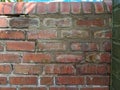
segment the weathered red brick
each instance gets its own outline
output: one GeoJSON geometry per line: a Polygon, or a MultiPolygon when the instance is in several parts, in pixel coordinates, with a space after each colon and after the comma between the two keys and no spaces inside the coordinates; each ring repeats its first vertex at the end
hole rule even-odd
{"type": "Polygon", "coordinates": [[[13,11],[13,5],[14,3],[13,3],[8,2],[4,3],[3,9],[3,13],[6,14],[13,14],[12,9],[13,11]]]}
{"type": "Polygon", "coordinates": [[[27,33],[28,35],[28,39],[52,39],[57,38],[57,34],[56,30],[41,30],[39,31],[31,31],[27,33]]]}
{"type": "Polygon", "coordinates": [[[61,2],[60,5],[60,13],[65,14],[69,14],[70,12],[70,3],[65,2],[61,2]]]}
{"type": "Polygon", "coordinates": [[[58,51],[62,51],[66,49],[66,47],[65,43],[61,43],[57,42],[59,43],[55,42],[45,42],[47,43],[40,42],[38,45],[39,52],[40,51],[52,51],[50,50],[58,51]]]}
{"type": "Polygon", "coordinates": [[[3,74],[9,74],[12,70],[10,65],[6,64],[2,65],[0,65],[0,73],[3,74]]]}
{"type": "Polygon", "coordinates": [[[100,56],[100,62],[110,63],[111,61],[111,55],[108,51],[108,54],[107,52],[105,53],[101,53],[100,56]]]}
{"type": "Polygon", "coordinates": [[[47,3],[42,3],[38,2],[37,5],[37,12],[35,13],[40,14],[46,14],[47,12],[47,3]]]}
{"type": "Polygon", "coordinates": [[[29,2],[25,3],[25,8],[26,6],[25,13],[27,14],[31,14],[35,13],[36,9],[36,4],[38,3],[32,2],[29,2]]]}
{"type": "Polygon", "coordinates": [[[40,84],[43,85],[53,85],[53,81],[54,83],[53,77],[41,77],[40,80],[40,84]]]}
{"type": "Polygon", "coordinates": [[[87,79],[87,85],[109,85],[110,83],[110,78],[106,76],[91,76],[87,77],[86,81],[87,79]]]}
{"type": "Polygon", "coordinates": [[[10,84],[13,85],[37,85],[37,77],[10,77],[9,80],[10,80],[10,84]]]}
{"type": "Polygon", "coordinates": [[[0,5],[0,14],[3,14],[3,10],[4,4],[6,2],[1,2],[0,5]]]}
{"type": "Polygon", "coordinates": [[[20,90],[47,90],[47,88],[43,87],[21,87],[20,90]]]}
{"type": "Polygon", "coordinates": [[[8,27],[9,26],[8,19],[9,18],[4,17],[0,17],[0,27],[4,28],[2,27],[8,27]]]}
{"type": "Polygon", "coordinates": [[[95,8],[95,13],[104,13],[104,8],[103,3],[97,2],[95,4],[94,2],[95,8]]]}
{"type": "Polygon", "coordinates": [[[95,53],[90,52],[92,53],[85,53],[86,61],[89,62],[95,62],[106,63],[110,63],[111,59],[111,54],[108,52],[102,52],[104,53],[100,52],[102,53],[94,52],[95,53]]]}
{"type": "Polygon", "coordinates": [[[93,75],[97,73],[97,66],[92,64],[82,64],[84,65],[77,66],[77,72],[76,70],[77,74],[86,75],[92,75],[93,73],[93,75]]]}
{"type": "Polygon", "coordinates": [[[0,62],[3,63],[11,63],[20,62],[20,56],[17,54],[0,54],[0,62]]]}
{"type": "Polygon", "coordinates": [[[70,74],[74,74],[75,72],[75,67],[74,69],[73,65],[46,65],[45,68],[45,73],[48,74],[67,74],[65,75],[70,74]]]}
{"type": "Polygon", "coordinates": [[[107,66],[109,65],[102,64],[98,65],[96,64],[84,64],[82,65],[78,65],[77,68],[77,72],[76,70],[77,74],[82,75],[104,75],[108,73],[108,71],[107,66]]]}
{"type": "Polygon", "coordinates": [[[38,75],[42,73],[42,69],[43,69],[42,65],[24,65],[26,64],[22,65],[16,64],[18,65],[13,65],[14,69],[14,73],[17,74],[27,74],[32,75],[33,74],[38,75]]]}
{"type": "Polygon", "coordinates": [[[102,64],[104,65],[97,65],[97,74],[100,75],[104,75],[108,74],[108,65],[102,64]]]}
{"type": "Polygon", "coordinates": [[[83,59],[84,58],[82,54],[77,55],[69,54],[61,54],[56,56],[56,61],[59,62],[63,63],[76,62],[81,62],[83,59]]]}
{"type": "Polygon", "coordinates": [[[110,13],[112,13],[112,1],[110,0],[109,1],[105,1],[105,3],[107,7],[107,11],[110,13]]]}
{"type": "Polygon", "coordinates": [[[76,87],[50,87],[50,89],[48,90],[80,90],[76,87]]]}
{"type": "Polygon", "coordinates": [[[73,14],[77,14],[81,13],[81,3],[77,2],[71,2],[71,11],[73,14]]]}
{"type": "Polygon", "coordinates": [[[0,77],[0,85],[4,85],[7,84],[7,77],[0,77]]]}
{"type": "Polygon", "coordinates": [[[55,3],[52,2],[48,4],[47,5],[48,9],[48,13],[57,13],[58,11],[58,2],[53,2],[55,3]]]}
{"type": "Polygon", "coordinates": [[[0,39],[9,39],[7,40],[12,39],[16,39],[14,40],[18,39],[17,40],[21,39],[25,39],[25,36],[23,31],[17,31],[13,30],[15,31],[7,30],[2,30],[4,31],[0,31],[0,39]]]}
{"type": "Polygon", "coordinates": [[[22,14],[24,9],[23,6],[24,8],[24,2],[17,2],[15,5],[15,13],[18,14],[22,14]]]}
{"type": "Polygon", "coordinates": [[[98,51],[99,49],[99,47],[97,43],[72,43],[71,45],[71,49],[74,50],[87,51],[98,51]]]}
{"type": "Polygon", "coordinates": [[[110,52],[112,47],[112,42],[107,40],[108,41],[104,41],[102,44],[102,49],[103,51],[107,51],[110,52]]]}
{"type": "Polygon", "coordinates": [[[87,26],[92,27],[101,27],[105,26],[105,20],[104,19],[96,18],[94,19],[88,19],[90,20],[86,19],[77,20],[76,24],[79,26],[84,26],[89,27],[87,26]]]}
{"type": "Polygon", "coordinates": [[[6,44],[6,49],[12,51],[34,51],[35,47],[35,42],[21,41],[8,41],[6,44]]]}
{"type": "Polygon", "coordinates": [[[84,77],[78,76],[59,76],[61,77],[56,77],[56,84],[63,85],[83,85],[84,83],[84,77]]]}
{"type": "Polygon", "coordinates": [[[24,2],[17,2],[15,5],[15,13],[18,14],[22,14],[24,9],[24,2]]]}
{"type": "Polygon", "coordinates": [[[25,53],[23,56],[23,62],[30,62],[28,63],[33,62],[42,63],[40,62],[46,63],[51,62],[52,58],[50,54],[40,53],[25,53]]]}
{"type": "Polygon", "coordinates": [[[92,13],[92,3],[90,2],[83,2],[82,4],[83,12],[86,13],[92,13]]]}

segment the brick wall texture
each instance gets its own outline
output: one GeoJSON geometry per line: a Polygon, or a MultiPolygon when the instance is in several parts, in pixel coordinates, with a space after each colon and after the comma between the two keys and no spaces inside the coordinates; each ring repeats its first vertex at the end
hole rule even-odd
{"type": "Polygon", "coordinates": [[[112,2],[109,0],[99,3],[87,3],[89,2],[75,3],[76,2],[68,3],[57,2],[51,3],[0,3],[0,15],[1,13],[0,20],[0,90],[109,90],[110,80],[110,72],[111,50],[111,21],[112,2]]]}

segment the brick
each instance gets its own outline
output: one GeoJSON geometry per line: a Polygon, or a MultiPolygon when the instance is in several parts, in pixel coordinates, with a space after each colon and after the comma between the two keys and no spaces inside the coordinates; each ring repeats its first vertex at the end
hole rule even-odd
{"type": "Polygon", "coordinates": [[[56,84],[61,85],[83,85],[84,83],[84,77],[76,76],[63,76],[59,77],[56,77],[56,84]]]}
{"type": "Polygon", "coordinates": [[[102,87],[104,88],[100,87],[96,87],[98,88],[92,87],[94,88],[82,88],[79,90],[109,90],[109,88],[107,87],[102,87]]]}
{"type": "Polygon", "coordinates": [[[43,69],[42,65],[22,65],[16,64],[18,65],[13,65],[14,69],[14,73],[17,74],[25,74],[34,75],[38,75],[42,73],[42,69],[43,69]]]}
{"type": "Polygon", "coordinates": [[[8,21],[9,20],[5,17],[0,17],[0,27],[5,28],[3,27],[8,27],[9,26],[8,21]]]}
{"type": "Polygon", "coordinates": [[[11,73],[11,69],[12,70],[10,65],[4,64],[5,65],[0,65],[0,73],[3,74],[7,74],[11,73]]]}
{"type": "Polygon", "coordinates": [[[111,54],[109,52],[105,52],[101,53],[103,52],[99,53],[96,52],[92,53],[85,53],[86,61],[88,62],[92,62],[96,63],[94,62],[106,63],[110,63],[111,59],[111,54]]]}
{"type": "Polygon", "coordinates": [[[85,31],[81,30],[62,30],[61,35],[62,38],[71,38],[75,39],[73,38],[77,39],[78,38],[83,39],[87,39],[91,36],[90,35],[89,33],[91,32],[84,30],[85,31]]]}
{"type": "Polygon", "coordinates": [[[13,31],[9,30],[11,31],[7,30],[2,30],[4,31],[0,31],[0,39],[8,39],[6,40],[13,39],[17,40],[24,39],[25,39],[25,36],[23,31],[13,31]]]}
{"type": "Polygon", "coordinates": [[[3,13],[6,14],[12,14],[13,12],[12,13],[13,7],[13,3],[7,2],[6,2],[3,7],[3,13]]]}
{"type": "Polygon", "coordinates": [[[92,64],[84,64],[82,65],[78,65],[76,69],[78,70],[76,71],[78,75],[106,75],[108,72],[108,68],[107,70],[108,66],[109,65],[99,64],[100,65],[92,64]]]}
{"type": "Polygon", "coordinates": [[[77,66],[77,72],[76,70],[77,74],[82,75],[92,75],[96,74],[97,70],[97,66],[96,65],[88,64],[82,64],[84,65],[77,66]]]}
{"type": "Polygon", "coordinates": [[[58,54],[60,55],[56,55],[56,61],[59,62],[64,63],[77,62],[81,62],[83,59],[83,55],[81,54],[77,55],[69,54],[58,54]]]}
{"type": "Polygon", "coordinates": [[[110,30],[104,30],[106,31],[102,30],[100,31],[98,31],[94,32],[94,38],[100,38],[98,39],[102,38],[100,39],[104,38],[102,39],[106,38],[108,39],[112,38],[112,31],[110,30]]]}
{"type": "Polygon", "coordinates": [[[97,68],[97,74],[100,75],[104,75],[108,74],[108,68],[107,70],[108,66],[109,65],[102,64],[104,65],[98,65],[97,68]]]}
{"type": "Polygon", "coordinates": [[[81,3],[77,2],[71,2],[71,11],[73,14],[77,14],[81,13],[81,3]]]}
{"type": "Polygon", "coordinates": [[[112,1],[107,1],[105,2],[107,9],[107,11],[110,13],[112,13],[112,1]]]}
{"type": "Polygon", "coordinates": [[[97,2],[95,4],[94,2],[95,9],[95,13],[104,13],[104,8],[103,3],[97,2]]]}
{"type": "Polygon", "coordinates": [[[45,68],[45,73],[48,74],[61,74],[59,75],[63,74],[67,74],[65,75],[69,74],[68,75],[70,74],[74,74],[75,72],[75,67],[74,69],[73,65],[46,65],[45,68]]]}
{"type": "Polygon", "coordinates": [[[29,28],[39,28],[40,26],[40,19],[38,18],[30,18],[29,21],[29,28]]]}
{"type": "Polygon", "coordinates": [[[104,41],[102,44],[102,51],[106,51],[110,52],[112,47],[112,42],[110,41],[104,41]]]}
{"type": "Polygon", "coordinates": [[[40,80],[40,84],[43,85],[53,85],[53,77],[41,77],[40,80]]]}
{"type": "Polygon", "coordinates": [[[105,20],[104,19],[96,18],[94,19],[85,19],[77,20],[76,23],[78,26],[82,26],[91,27],[101,27],[105,26],[105,20]]]}
{"type": "Polygon", "coordinates": [[[101,53],[100,56],[100,62],[105,63],[110,63],[111,61],[111,55],[108,51],[108,54],[107,52],[105,53],[101,53]]]}
{"type": "Polygon", "coordinates": [[[83,12],[89,14],[87,13],[92,13],[92,3],[90,2],[82,2],[82,6],[83,12]]]}
{"type": "Polygon", "coordinates": [[[42,30],[38,31],[30,31],[27,33],[28,39],[53,39],[57,38],[57,34],[56,30],[42,30]]]}
{"type": "Polygon", "coordinates": [[[25,2],[25,6],[26,10],[25,8],[25,14],[34,14],[36,11],[36,4],[38,3],[32,2],[27,2],[26,4],[25,2]]]}
{"type": "Polygon", "coordinates": [[[11,63],[20,62],[20,56],[16,54],[0,54],[0,62],[3,63],[11,63]]]}
{"type": "Polygon", "coordinates": [[[95,52],[93,53],[85,53],[85,57],[87,62],[95,62],[93,63],[100,61],[100,57],[99,53],[95,52]]]}
{"type": "Polygon", "coordinates": [[[58,2],[53,2],[55,3],[52,2],[46,5],[49,5],[47,6],[48,8],[48,13],[57,13],[58,11],[58,2]]]}
{"type": "Polygon", "coordinates": [[[4,85],[7,84],[7,78],[5,77],[0,77],[0,85],[4,85]]]}
{"type": "Polygon", "coordinates": [[[23,56],[23,62],[27,62],[31,63],[29,62],[33,63],[31,62],[42,63],[40,62],[45,63],[51,62],[52,58],[50,54],[40,53],[25,53],[23,56]]]}
{"type": "Polygon", "coordinates": [[[10,84],[13,85],[37,85],[37,77],[10,77],[9,80],[10,80],[10,84]]]}
{"type": "Polygon", "coordinates": [[[35,47],[35,42],[21,41],[10,41],[6,42],[6,49],[9,51],[34,51],[35,47]]]}
{"type": "Polygon", "coordinates": [[[70,12],[70,3],[65,2],[61,2],[60,5],[60,13],[63,14],[69,14],[70,12]]]}
{"type": "Polygon", "coordinates": [[[47,4],[45,3],[41,3],[43,2],[39,3],[41,2],[37,3],[37,12],[35,13],[40,14],[46,14],[47,12],[47,4]]]}
{"type": "Polygon", "coordinates": [[[17,2],[15,5],[15,13],[18,14],[22,14],[24,9],[24,2],[17,2]]]}
{"type": "Polygon", "coordinates": [[[96,77],[93,76],[89,77],[91,76],[87,77],[86,81],[87,79],[87,85],[101,85],[102,86],[109,85],[110,81],[109,77],[105,76],[94,76],[96,77]]]}
{"type": "Polygon", "coordinates": [[[70,18],[57,18],[59,19],[53,18],[45,18],[43,22],[44,26],[49,27],[71,27],[72,25],[72,19],[70,18]]]}
{"type": "Polygon", "coordinates": [[[99,49],[99,47],[97,43],[72,43],[71,46],[72,51],[73,50],[86,51],[98,51],[99,49]]]}
{"type": "Polygon", "coordinates": [[[0,14],[3,14],[3,10],[4,4],[6,2],[1,2],[0,5],[0,14]]]}
{"type": "Polygon", "coordinates": [[[45,42],[47,43],[43,42],[39,42],[41,43],[38,43],[38,47],[39,51],[61,51],[66,50],[66,47],[65,43],[53,42],[45,42]]]}
{"type": "Polygon", "coordinates": [[[20,90],[48,90],[44,87],[21,87],[20,90]]]}
{"type": "Polygon", "coordinates": [[[50,89],[48,90],[80,90],[76,87],[50,87],[50,89]]]}
{"type": "Polygon", "coordinates": [[[29,19],[27,18],[23,18],[19,17],[21,18],[11,18],[9,22],[9,25],[13,28],[28,28],[29,26],[29,19]]]}
{"type": "Polygon", "coordinates": [[[0,90],[16,90],[16,88],[8,87],[0,87],[0,90]]]}

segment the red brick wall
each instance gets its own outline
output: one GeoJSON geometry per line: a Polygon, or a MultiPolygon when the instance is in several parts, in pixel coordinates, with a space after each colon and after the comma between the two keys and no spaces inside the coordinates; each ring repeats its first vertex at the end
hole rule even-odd
{"type": "Polygon", "coordinates": [[[0,3],[0,15],[1,13],[0,20],[0,90],[109,90],[110,81],[109,77],[110,77],[111,43],[111,1],[107,0],[105,2],[99,3],[0,3]],[[23,15],[27,13],[29,15],[23,15]]]}

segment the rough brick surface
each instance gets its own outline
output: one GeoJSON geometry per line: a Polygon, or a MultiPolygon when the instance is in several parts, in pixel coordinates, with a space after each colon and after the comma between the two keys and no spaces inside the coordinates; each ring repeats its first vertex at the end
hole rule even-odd
{"type": "Polygon", "coordinates": [[[9,78],[10,80],[10,84],[13,85],[37,85],[37,78],[35,77],[11,77],[9,78]]]}
{"type": "Polygon", "coordinates": [[[111,29],[112,17],[111,19],[112,4],[111,0],[103,0],[105,1],[100,3],[98,2],[94,3],[94,2],[49,2],[28,2],[30,3],[24,2],[13,3],[5,2],[1,2],[0,5],[0,90],[109,90],[110,83],[111,63],[111,46],[112,33],[111,29]]]}
{"type": "Polygon", "coordinates": [[[34,51],[35,45],[35,43],[33,42],[27,42],[21,41],[23,42],[18,41],[20,42],[16,41],[17,42],[13,41],[15,42],[7,42],[6,45],[7,45],[6,48],[7,50],[12,51],[34,51]]]}

